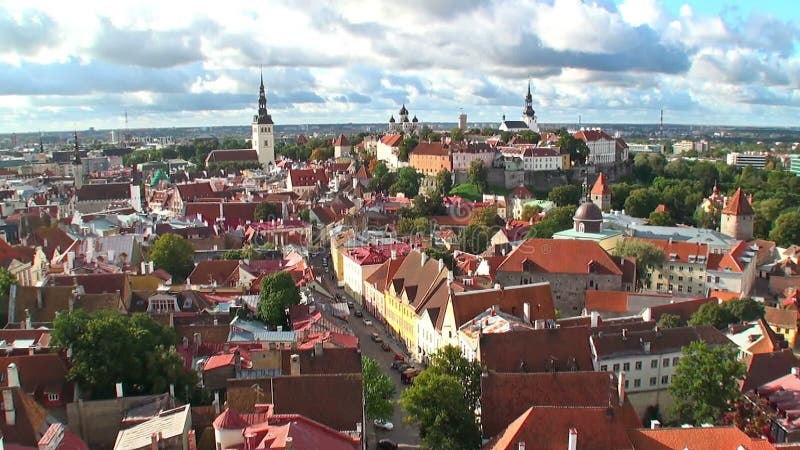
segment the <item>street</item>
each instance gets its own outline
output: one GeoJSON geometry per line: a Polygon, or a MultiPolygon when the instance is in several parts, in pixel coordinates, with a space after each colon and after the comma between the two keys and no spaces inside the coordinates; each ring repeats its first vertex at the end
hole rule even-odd
{"type": "MultiPolygon", "coordinates": [[[[387,431],[376,429],[369,420],[366,425],[365,435],[369,443],[368,449],[375,449],[378,440],[386,438],[398,443],[400,448],[419,448],[420,441],[419,432],[416,426],[407,423],[403,420],[404,414],[399,403],[400,395],[407,386],[402,384],[399,373],[390,367],[396,353],[402,353],[398,344],[385,333],[385,326],[379,322],[370,314],[356,303],[356,309],[363,311],[363,318],[355,317],[352,309],[347,325],[359,339],[362,355],[375,359],[382,370],[394,383],[396,388],[393,400],[396,404],[394,413],[390,420],[394,426],[393,431],[387,431]],[[374,342],[371,338],[372,333],[378,333],[381,338],[391,346],[391,351],[383,351],[380,343],[374,342]],[[372,320],[373,325],[367,327],[364,323],[364,319],[372,320]]],[[[315,274],[322,275],[324,286],[333,294],[338,294],[348,301],[353,301],[344,290],[337,287],[335,281],[330,280],[330,273],[323,268],[321,262],[323,255],[330,256],[324,250],[318,257],[310,259],[315,274]]]]}

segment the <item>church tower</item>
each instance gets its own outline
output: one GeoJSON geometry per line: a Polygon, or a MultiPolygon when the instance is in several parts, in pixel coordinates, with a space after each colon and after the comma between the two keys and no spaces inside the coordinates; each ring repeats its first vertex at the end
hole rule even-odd
{"type": "Polygon", "coordinates": [[[263,74],[262,72],[259,93],[258,114],[253,117],[252,132],[252,149],[256,151],[259,162],[265,170],[269,170],[275,165],[275,158],[274,125],[272,118],[267,109],[267,102],[263,80],[263,74]]]}
{"type": "Polygon", "coordinates": [[[530,85],[530,81],[529,80],[527,94],[525,98],[525,105],[522,116],[522,120],[528,127],[531,130],[538,133],[539,129],[536,118],[535,112],[532,106],[532,97],[530,85]]]}
{"type": "Polygon", "coordinates": [[[604,212],[608,212],[611,208],[611,192],[604,174],[601,172],[591,190],[591,201],[596,205],[604,212]]]}
{"type": "Polygon", "coordinates": [[[80,189],[83,184],[83,169],[82,162],[80,156],[79,149],[79,145],[77,131],[75,131],[74,136],[74,158],[72,163],[73,167],[74,186],[76,190],[80,189]]]}
{"type": "Polygon", "coordinates": [[[739,187],[734,195],[727,200],[721,215],[720,232],[737,240],[750,240],[753,238],[754,216],[754,211],[749,201],[739,187]]]}

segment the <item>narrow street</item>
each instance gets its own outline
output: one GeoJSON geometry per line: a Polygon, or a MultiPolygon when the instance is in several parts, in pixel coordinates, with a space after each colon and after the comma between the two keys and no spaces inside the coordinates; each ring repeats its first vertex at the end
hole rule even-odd
{"type": "MultiPolygon", "coordinates": [[[[379,322],[368,312],[357,306],[352,310],[346,326],[359,338],[360,346],[363,355],[375,359],[384,373],[394,382],[396,389],[393,399],[396,404],[395,411],[390,421],[394,424],[394,429],[390,431],[375,429],[370,420],[366,425],[366,434],[369,444],[368,449],[375,449],[378,440],[385,438],[399,444],[400,449],[419,448],[420,441],[419,432],[416,426],[404,422],[404,414],[399,403],[400,394],[409,386],[402,384],[399,373],[390,367],[396,353],[401,353],[399,345],[385,333],[385,326],[379,322]],[[371,337],[372,333],[376,333],[392,347],[391,351],[382,351],[381,344],[373,341],[371,337]],[[363,319],[353,315],[356,309],[361,310],[363,314],[363,319]],[[372,325],[368,326],[364,324],[364,319],[372,321],[372,325]]],[[[310,258],[316,274],[323,275],[323,285],[333,294],[338,294],[348,301],[353,301],[344,290],[337,287],[335,281],[331,280],[330,275],[321,264],[322,255],[329,256],[323,251],[317,258],[310,258]]]]}

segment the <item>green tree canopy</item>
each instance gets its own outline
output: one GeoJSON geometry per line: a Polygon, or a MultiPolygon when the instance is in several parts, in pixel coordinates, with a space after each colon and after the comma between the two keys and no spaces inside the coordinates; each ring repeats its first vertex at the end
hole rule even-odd
{"type": "Polygon", "coordinates": [[[576,205],[580,202],[582,194],[582,190],[580,186],[570,184],[557,186],[548,193],[548,200],[552,201],[559,206],[576,205]]]}
{"type": "Polygon", "coordinates": [[[263,202],[258,204],[255,210],[254,215],[254,220],[261,222],[282,218],[281,206],[277,204],[267,202],[263,202]]]}
{"type": "Polygon", "coordinates": [[[800,211],[789,211],[780,215],[775,222],[775,226],[770,233],[770,239],[774,241],[781,247],[788,247],[794,244],[800,244],[800,211]]]}
{"type": "Polygon", "coordinates": [[[491,229],[485,226],[470,224],[459,233],[459,243],[461,250],[462,250],[468,253],[477,254],[481,253],[487,249],[492,235],[491,229]]]}
{"type": "Polygon", "coordinates": [[[727,309],[736,322],[743,322],[756,320],[764,316],[765,312],[765,308],[764,304],[748,297],[730,300],[721,305],[726,309],[727,309]]]}
{"type": "Polygon", "coordinates": [[[531,130],[523,130],[517,134],[520,138],[532,144],[536,144],[540,142],[541,138],[540,134],[531,130]]]}
{"type": "Polygon", "coordinates": [[[437,173],[436,178],[435,189],[439,195],[446,195],[450,192],[453,187],[452,173],[446,169],[443,169],[437,173]]]}
{"type": "Polygon", "coordinates": [[[637,239],[624,239],[614,250],[615,255],[625,257],[635,257],[637,261],[637,277],[639,281],[640,287],[649,285],[649,275],[654,268],[663,264],[665,260],[665,256],[662,250],[646,241],[637,239]]]}
{"type": "Polygon", "coordinates": [[[437,260],[442,260],[447,268],[455,273],[457,269],[456,263],[453,254],[441,248],[435,247],[429,247],[424,250],[424,252],[429,258],[437,260]]]}
{"type": "Polygon", "coordinates": [[[492,205],[479,208],[473,210],[470,221],[471,224],[487,227],[492,227],[498,225],[498,221],[499,219],[497,211],[497,207],[492,205]]]}
{"type": "Polygon", "coordinates": [[[611,208],[618,211],[624,209],[624,205],[625,201],[630,193],[634,188],[633,186],[627,183],[615,183],[610,185],[611,193],[611,208]]]}
{"type": "Polygon", "coordinates": [[[424,125],[419,131],[418,135],[421,141],[439,141],[439,135],[432,130],[428,125],[424,125]]]}
{"type": "Polygon", "coordinates": [[[707,325],[711,325],[718,329],[723,329],[736,320],[736,319],[728,309],[714,302],[710,302],[702,305],[691,317],[688,322],[689,326],[707,325]]]}
{"type": "Polygon", "coordinates": [[[446,450],[477,450],[481,445],[480,430],[475,418],[474,413],[466,399],[465,388],[457,377],[437,371],[425,370],[414,379],[414,384],[401,394],[401,405],[407,414],[406,420],[419,425],[424,447],[429,449],[446,450]]]}
{"type": "Polygon", "coordinates": [[[449,344],[441,348],[431,355],[428,370],[437,371],[457,378],[461,383],[465,390],[465,398],[470,407],[473,411],[478,409],[481,391],[480,384],[481,368],[480,363],[476,360],[469,360],[463,356],[460,348],[449,344]]]}
{"type": "Polygon", "coordinates": [[[10,287],[18,284],[18,280],[11,272],[4,268],[0,268],[0,325],[3,326],[7,323],[9,303],[10,287]]]}
{"type": "Polygon", "coordinates": [[[466,137],[466,135],[465,131],[460,129],[461,128],[454,128],[450,130],[450,136],[451,142],[459,142],[463,141],[466,137]]]}
{"type": "Polygon", "coordinates": [[[582,140],[576,138],[565,129],[558,130],[559,139],[558,144],[561,154],[570,154],[570,160],[577,165],[581,165],[585,164],[590,152],[586,143],[582,140]]]}
{"type": "Polygon", "coordinates": [[[681,357],[669,386],[669,390],[675,402],[673,408],[677,416],[683,421],[699,425],[705,423],[716,423],[722,416],[741,396],[739,382],[744,378],[746,371],[744,364],[738,361],[736,348],[730,345],[718,346],[709,346],[703,341],[696,341],[683,348],[681,357]]]}
{"type": "Polygon", "coordinates": [[[542,212],[542,208],[537,205],[525,205],[522,210],[521,217],[521,221],[530,221],[532,217],[537,216],[542,212]]]}
{"type": "Polygon", "coordinates": [[[654,190],[647,188],[641,188],[631,192],[624,204],[626,213],[629,215],[636,217],[648,217],[654,209],[658,206],[660,199],[658,195],[654,190]]]}
{"type": "Polygon", "coordinates": [[[408,198],[412,198],[419,193],[421,176],[416,170],[410,167],[403,167],[397,170],[395,182],[390,186],[389,191],[391,195],[395,195],[396,193],[401,192],[408,198]]]}
{"type": "Polygon", "coordinates": [[[577,208],[573,205],[553,208],[547,212],[545,218],[536,224],[532,225],[528,233],[528,237],[533,238],[538,238],[549,239],[557,232],[572,228],[573,224],[573,218],[577,208]]]}
{"type": "Polygon", "coordinates": [[[469,183],[462,183],[464,184],[459,184],[452,188],[449,195],[456,195],[466,199],[476,201],[480,201],[482,198],[481,190],[477,185],[469,183]]]}
{"type": "Polygon", "coordinates": [[[488,185],[488,170],[484,165],[482,160],[476,159],[470,163],[468,174],[468,183],[478,186],[480,192],[486,192],[488,185]]]}
{"type": "Polygon", "coordinates": [[[154,264],[156,268],[162,269],[171,274],[176,281],[184,280],[191,273],[194,268],[193,256],[194,254],[194,249],[191,243],[181,236],[171,233],[167,233],[159,237],[150,249],[149,258],[154,264]]]}
{"type": "Polygon", "coordinates": [[[370,181],[370,190],[377,192],[383,192],[388,191],[390,187],[394,182],[395,178],[395,174],[390,172],[386,164],[382,162],[378,162],[372,170],[372,177],[370,181]]]}
{"type": "Polygon", "coordinates": [[[115,383],[122,382],[127,395],[157,394],[167,392],[170,384],[176,384],[176,393],[183,394],[185,388],[196,384],[195,372],[185,373],[184,362],[175,349],[177,338],[174,331],[144,314],[123,315],[118,312],[107,310],[89,314],[81,309],[70,312],[63,312],[57,316],[54,323],[53,338],[56,346],[63,350],[72,349],[72,362],[69,372],[69,379],[76,381],[93,399],[112,398],[115,392],[115,383]]]}
{"type": "Polygon", "coordinates": [[[683,322],[679,316],[674,314],[665,313],[660,316],[657,322],[657,326],[662,329],[675,328],[683,326],[683,322]]]}
{"type": "Polygon", "coordinates": [[[401,217],[398,221],[397,229],[398,233],[405,235],[410,234],[430,235],[431,225],[430,220],[425,217],[401,217]]]}
{"type": "Polygon", "coordinates": [[[648,218],[648,224],[656,226],[675,226],[675,221],[672,217],[668,212],[657,211],[653,211],[648,218]]]}
{"type": "Polygon", "coordinates": [[[441,195],[437,193],[433,193],[432,195],[426,196],[421,194],[414,197],[410,211],[410,215],[413,217],[427,217],[445,214],[445,209],[441,195]]]}
{"type": "Polygon", "coordinates": [[[362,356],[362,374],[365,408],[365,414],[368,419],[388,419],[394,414],[395,404],[392,400],[395,390],[395,386],[391,379],[386,374],[382,372],[377,362],[373,359],[366,356],[362,356]]]}
{"type": "Polygon", "coordinates": [[[404,138],[400,143],[398,147],[398,160],[405,162],[409,161],[409,156],[411,152],[415,149],[419,142],[415,137],[409,135],[404,138]]]}
{"type": "Polygon", "coordinates": [[[259,319],[269,325],[274,327],[287,325],[287,318],[286,309],[293,305],[300,304],[300,292],[291,276],[289,272],[281,271],[264,277],[262,281],[260,297],[256,314],[259,319]]]}

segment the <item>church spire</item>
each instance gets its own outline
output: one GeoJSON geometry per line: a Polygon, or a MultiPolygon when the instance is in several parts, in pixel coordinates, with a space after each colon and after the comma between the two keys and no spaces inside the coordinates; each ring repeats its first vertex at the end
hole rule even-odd
{"type": "Polygon", "coordinates": [[[76,130],[74,133],[74,156],[73,165],[77,165],[81,164],[81,161],[79,151],[79,144],[77,132],[76,130]]]}
{"type": "Polygon", "coordinates": [[[526,103],[532,103],[531,84],[529,78],[528,83],[528,85],[526,99],[526,103]]]}
{"type": "Polygon", "coordinates": [[[257,122],[259,124],[273,124],[271,117],[268,112],[267,107],[267,102],[263,78],[263,68],[261,69],[260,82],[259,94],[258,107],[258,112],[255,118],[254,122],[257,122]]]}
{"type": "Polygon", "coordinates": [[[532,120],[535,116],[535,112],[532,107],[532,103],[531,84],[529,78],[528,83],[527,93],[525,97],[525,106],[523,112],[523,120],[528,119],[532,120]]]}
{"type": "Polygon", "coordinates": [[[43,134],[44,133],[40,132],[40,136],[39,149],[40,153],[44,153],[43,138],[43,134]]]}

